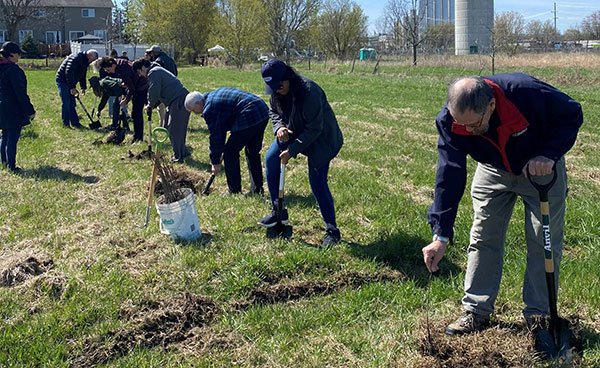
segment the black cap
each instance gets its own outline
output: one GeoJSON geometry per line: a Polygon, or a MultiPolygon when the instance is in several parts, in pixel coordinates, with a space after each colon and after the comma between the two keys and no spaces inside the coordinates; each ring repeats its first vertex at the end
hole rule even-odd
{"type": "Polygon", "coordinates": [[[262,66],[261,71],[262,77],[266,84],[265,94],[270,95],[275,94],[277,90],[281,87],[281,82],[283,81],[286,74],[287,68],[286,64],[283,61],[276,59],[269,60],[262,66]]]}
{"type": "Polygon", "coordinates": [[[3,43],[1,51],[0,52],[4,53],[17,54],[21,55],[22,51],[18,45],[19,44],[10,41],[3,43]]]}

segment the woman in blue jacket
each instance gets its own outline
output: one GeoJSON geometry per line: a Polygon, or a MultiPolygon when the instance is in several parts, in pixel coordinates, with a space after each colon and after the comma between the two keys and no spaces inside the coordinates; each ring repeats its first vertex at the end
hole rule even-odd
{"type": "MultiPolygon", "coordinates": [[[[328,247],[340,241],[340,234],[335,217],[334,201],[327,182],[330,161],[337,155],[343,144],[342,133],[324,92],[315,82],[297,73],[290,67],[280,60],[272,59],[263,64],[261,73],[266,85],[265,93],[271,95],[270,117],[273,123],[273,132],[276,137],[266,155],[265,164],[266,177],[274,209],[277,200],[280,169],[280,162],[286,164],[291,157],[295,158],[300,152],[308,157],[309,182],[314,196],[319,206],[326,230],[322,246],[328,247]]],[[[275,208],[272,213],[260,220],[259,224],[266,227],[276,226],[277,218],[275,208]]],[[[282,223],[286,224],[288,220],[287,210],[282,213],[282,223]]]]}
{"type": "Polygon", "coordinates": [[[25,73],[17,64],[22,52],[18,45],[13,42],[7,42],[2,45],[0,61],[0,128],[2,131],[0,141],[0,155],[3,166],[7,166],[11,171],[16,172],[20,171],[16,164],[17,143],[20,137],[22,127],[28,125],[35,115],[35,111],[27,94],[27,83],[25,73]]]}

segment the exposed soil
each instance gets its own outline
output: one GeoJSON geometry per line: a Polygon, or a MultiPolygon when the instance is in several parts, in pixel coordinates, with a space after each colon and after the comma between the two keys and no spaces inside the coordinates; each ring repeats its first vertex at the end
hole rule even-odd
{"type": "Polygon", "coordinates": [[[389,271],[391,272],[371,274],[353,272],[334,275],[333,280],[321,281],[300,281],[286,280],[287,282],[272,284],[264,283],[251,290],[247,298],[232,303],[231,306],[234,310],[242,310],[254,305],[261,305],[288,302],[310,297],[316,295],[324,295],[332,293],[348,287],[359,287],[365,284],[383,281],[398,281],[404,279],[404,275],[399,272],[389,271]]]}
{"type": "MultiPolygon", "coordinates": [[[[137,154],[134,154],[130,149],[126,158],[132,160],[148,160],[152,157],[150,155],[151,151],[147,150],[144,150],[137,154]]],[[[123,158],[121,159],[126,159],[124,158],[123,158]]]]}
{"type": "Polygon", "coordinates": [[[105,141],[101,140],[97,140],[92,143],[93,145],[112,144],[117,145],[121,144],[124,140],[126,135],[126,133],[125,129],[120,128],[118,129],[110,132],[105,141]]]}
{"type": "Polygon", "coordinates": [[[186,293],[183,297],[162,303],[158,308],[149,310],[141,310],[138,317],[133,323],[132,327],[118,330],[107,334],[104,338],[85,341],[85,352],[74,360],[72,367],[86,367],[95,366],[125,355],[136,347],[150,348],[157,347],[166,347],[185,340],[192,328],[206,326],[221,311],[211,298],[186,293]]]}
{"type": "MultiPolygon", "coordinates": [[[[429,340],[426,323],[422,322],[416,331],[419,342],[419,352],[423,357],[415,367],[422,368],[430,367],[459,368],[483,367],[498,368],[512,367],[519,368],[530,368],[539,366],[542,361],[541,355],[535,351],[533,336],[523,324],[512,324],[500,323],[479,333],[449,337],[444,334],[445,326],[452,321],[433,320],[430,326],[431,337],[429,340]]],[[[581,347],[581,328],[578,318],[572,318],[574,332],[579,336],[577,346],[581,347]]],[[[569,367],[577,366],[579,359],[575,353],[573,360],[567,363],[569,367]]],[[[574,347],[574,351],[578,351],[578,347],[574,347]]],[[[559,363],[556,367],[562,367],[559,363]]]]}
{"type": "Polygon", "coordinates": [[[53,268],[54,264],[53,260],[49,259],[50,260],[41,261],[32,256],[25,260],[16,263],[3,270],[0,270],[0,287],[9,287],[21,284],[30,278],[44,273],[53,268]]]}
{"type": "MultiPolygon", "coordinates": [[[[207,181],[208,173],[203,175],[198,172],[182,166],[180,165],[176,165],[171,168],[175,175],[174,184],[180,188],[190,188],[196,195],[202,188],[207,181]]],[[[155,195],[159,196],[164,194],[163,186],[160,180],[158,180],[155,187],[155,195]]]]}

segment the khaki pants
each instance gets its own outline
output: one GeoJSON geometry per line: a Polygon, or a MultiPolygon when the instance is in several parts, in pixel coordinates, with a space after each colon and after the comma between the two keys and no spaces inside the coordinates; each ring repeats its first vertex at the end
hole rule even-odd
{"type": "Polygon", "coordinates": [[[161,103],[158,107],[158,110],[160,122],[160,127],[162,127],[166,128],[167,126],[167,122],[165,117],[166,113],[166,109],[165,105],[161,103]]]}
{"type": "MultiPolygon", "coordinates": [[[[494,311],[494,304],[498,293],[502,272],[505,239],[508,226],[517,196],[522,198],[525,209],[525,231],[527,251],[526,268],[523,287],[524,316],[528,317],[535,314],[548,314],[549,308],[544,262],[544,251],[541,230],[541,218],[538,192],[523,175],[516,176],[488,165],[479,163],[474,177],[471,190],[474,212],[474,220],[470,235],[470,244],[468,248],[468,260],[465,281],[465,295],[462,300],[465,309],[476,314],[487,316],[494,311]]],[[[564,157],[556,163],[556,181],[549,192],[550,222],[552,244],[554,256],[556,287],[558,292],[558,281],[559,267],[562,255],[563,231],[567,185],[564,157]]],[[[548,182],[551,176],[540,178],[539,182],[548,182]]]]}

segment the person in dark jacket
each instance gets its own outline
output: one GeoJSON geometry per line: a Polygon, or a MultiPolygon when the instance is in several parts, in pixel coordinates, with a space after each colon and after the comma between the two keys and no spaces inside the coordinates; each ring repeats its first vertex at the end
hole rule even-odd
{"type": "Polygon", "coordinates": [[[3,166],[7,166],[12,172],[19,172],[20,168],[16,166],[16,162],[17,144],[23,127],[29,124],[31,120],[35,117],[35,111],[27,94],[27,80],[24,72],[17,64],[22,52],[18,45],[13,42],[5,42],[0,50],[0,128],[2,131],[0,141],[0,157],[3,166]]]}
{"type": "MultiPolygon", "coordinates": [[[[521,196],[525,209],[525,230],[527,242],[527,261],[523,288],[524,316],[528,324],[538,315],[548,315],[549,309],[544,263],[544,246],[541,237],[540,208],[538,192],[530,183],[527,175],[542,183],[549,181],[554,170],[557,179],[549,192],[549,199],[555,271],[559,269],[562,252],[563,228],[567,187],[564,155],[573,146],[583,119],[581,105],[558,89],[523,73],[493,75],[488,77],[470,77],[457,80],[448,89],[447,102],[437,117],[436,124],[439,135],[438,144],[439,159],[435,183],[434,201],[427,214],[434,235],[432,243],[423,248],[424,261],[430,272],[435,272],[449,242],[453,237],[453,227],[459,204],[467,182],[467,154],[478,162],[471,189],[474,211],[474,220],[470,234],[464,296],[462,302],[465,311],[461,317],[446,328],[446,335],[456,335],[479,331],[489,326],[489,316],[493,312],[502,273],[503,254],[507,228],[517,197],[521,196]]],[[[556,272],[556,286],[558,289],[558,272],[556,272]]]]}
{"type": "MultiPolygon", "coordinates": [[[[298,74],[281,60],[273,59],[266,62],[260,71],[266,84],[266,93],[270,95],[270,117],[273,123],[273,131],[276,138],[267,153],[265,161],[267,182],[273,207],[273,212],[260,220],[259,224],[266,227],[276,226],[277,218],[275,207],[279,187],[280,163],[286,164],[290,158],[302,153],[308,157],[309,180],[313,194],[319,206],[326,230],[323,246],[328,247],[340,241],[340,233],[336,223],[334,203],[328,184],[328,173],[330,161],[337,155],[343,144],[342,133],[324,92],[316,83],[304,76],[298,74]]],[[[282,223],[288,224],[288,213],[284,210],[282,223]]]]}
{"type": "Polygon", "coordinates": [[[171,73],[157,64],[145,59],[138,59],[133,63],[133,68],[139,77],[145,77],[148,81],[147,104],[146,109],[149,110],[156,108],[160,103],[166,105],[166,127],[169,132],[169,137],[174,152],[174,156],[170,162],[182,163],[186,157],[190,156],[190,152],[185,145],[190,112],[184,106],[185,99],[189,92],[175,76],[171,73]]]}
{"type": "Polygon", "coordinates": [[[177,68],[174,60],[163,51],[161,49],[158,45],[153,45],[148,49],[146,50],[146,54],[150,57],[150,61],[158,63],[162,67],[170,72],[175,76],[179,75],[178,74],[177,68]]]}
{"type": "Polygon", "coordinates": [[[141,77],[133,70],[132,63],[124,59],[116,59],[108,57],[103,57],[100,62],[100,67],[109,75],[115,75],[122,80],[125,87],[125,94],[121,99],[115,98],[112,108],[113,114],[113,127],[119,127],[118,119],[119,111],[127,105],[131,100],[132,104],[132,114],[134,129],[134,134],[132,144],[143,139],[143,108],[146,103],[146,99],[148,88],[148,84],[145,77],[141,77]]]}
{"type": "Polygon", "coordinates": [[[263,194],[263,179],[260,153],[265,129],[268,123],[269,109],[265,102],[260,98],[250,93],[233,88],[220,88],[204,94],[195,91],[188,94],[185,100],[185,106],[187,110],[203,116],[210,132],[209,142],[210,158],[213,174],[217,175],[221,169],[221,156],[225,165],[225,172],[230,193],[241,193],[241,183],[239,153],[244,147],[251,184],[249,194],[263,194]],[[231,132],[226,143],[225,139],[228,131],[231,132]]]}
{"type": "Polygon", "coordinates": [[[85,91],[87,87],[86,82],[86,76],[88,65],[98,58],[98,51],[91,49],[84,52],[80,52],[76,54],[72,54],[63,61],[56,74],[56,82],[62,103],[62,121],[64,127],[82,128],[75,107],[75,96],[79,93],[76,87],[78,82],[82,90],[81,95],[85,95],[85,91]]]}

